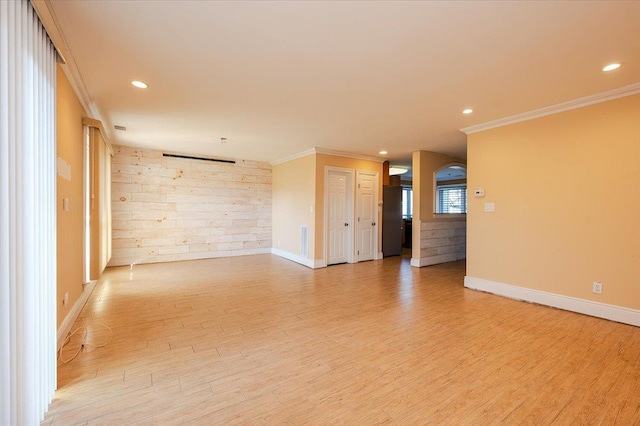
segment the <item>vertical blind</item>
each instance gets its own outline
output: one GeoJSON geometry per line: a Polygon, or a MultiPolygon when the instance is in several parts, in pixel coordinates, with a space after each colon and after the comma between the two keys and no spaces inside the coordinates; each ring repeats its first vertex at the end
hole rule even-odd
{"type": "Polygon", "coordinates": [[[0,359],[0,425],[37,425],[41,421],[55,390],[56,374],[56,313],[55,309],[56,245],[55,94],[56,53],[30,2],[26,0],[13,1],[0,1],[0,359]]]}

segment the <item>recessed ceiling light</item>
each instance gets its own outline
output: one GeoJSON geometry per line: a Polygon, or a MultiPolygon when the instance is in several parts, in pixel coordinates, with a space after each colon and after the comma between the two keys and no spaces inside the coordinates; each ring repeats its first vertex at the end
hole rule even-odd
{"type": "Polygon", "coordinates": [[[400,175],[408,172],[408,169],[404,167],[397,166],[393,166],[389,168],[389,176],[400,175]]]}
{"type": "Polygon", "coordinates": [[[606,72],[611,71],[617,69],[621,66],[619,63],[613,63],[603,67],[603,69],[602,70],[606,72]]]}
{"type": "Polygon", "coordinates": [[[383,150],[379,151],[380,156],[381,155],[385,155],[389,153],[385,150],[383,150]]]}
{"type": "Polygon", "coordinates": [[[132,85],[139,88],[144,89],[145,89],[149,86],[147,84],[141,81],[140,81],[135,80],[131,82],[132,85]]]}
{"type": "Polygon", "coordinates": [[[466,109],[465,109],[461,112],[466,115],[467,115],[472,113],[473,111],[472,109],[468,108],[466,109]]]}

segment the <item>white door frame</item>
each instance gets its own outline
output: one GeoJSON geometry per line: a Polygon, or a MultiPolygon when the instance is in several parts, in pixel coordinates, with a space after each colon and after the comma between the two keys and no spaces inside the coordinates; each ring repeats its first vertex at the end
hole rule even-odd
{"type": "Polygon", "coordinates": [[[83,238],[83,284],[87,284],[91,282],[90,274],[91,264],[91,225],[90,221],[91,215],[91,209],[90,205],[91,197],[91,182],[90,133],[90,129],[87,125],[83,125],[83,221],[84,225],[83,238]]]}
{"type": "MultiPolygon", "coordinates": [[[[380,258],[378,251],[378,242],[381,226],[380,220],[379,191],[379,176],[378,172],[361,170],[358,169],[356,179],[356,187],[360,176],[365,175],[373,176],[374,183],[373,200],[373,214],[375,221],[373,236],[373,256],[372,261],[380,258]]],[[[359,188],[356,188],[355,197],[356,208],[355,209],[355,213],[359,212],[358,204],[360,203],[359,194],[359,188]]],[[[360,246],[360,241],[357,231],[356,233],[354,248],[357,250],[360,246]]],[[[356,255],[356,262],[359,262],[359,255],[356,255]]],[[[355,227],[359,227],[358,222],[355,227]]]]}
{"type": "Polygon", "coordinates": [[[327,267],[329,258],[329,247],[328,243],[329,225],[329,172],[335,172],[346,173],[348,176],[348,181],[346,186],[347,196],[347,215],[350,219],[349,225],[350,229],[348,233],[349,236],[346,249],[347,251],[347,263],[355,263],[357,260],[354,255],[355,251],[355,222],[354,218],[355,214],[355,170],[351,169],[329,166],[325,166],[324,175],[324,213],[323,221],[324,225],[323,240],[324,249],[323,251],[324,259],[323,263],[327,267]]]}

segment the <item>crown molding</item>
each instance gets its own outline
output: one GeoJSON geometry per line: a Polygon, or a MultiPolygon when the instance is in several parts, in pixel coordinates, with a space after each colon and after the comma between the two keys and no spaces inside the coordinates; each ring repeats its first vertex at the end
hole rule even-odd
{"type": "Polygon", "coordinates": [[[387,160],[379,157],[351,153],[342,151],[332,150],[321,148],[315,147],[290,156],[270,162],[272,166],[284,163],[300,158],[310,155],[317,154],[329,155],[349,158],[362,160],[373,161],[381,163],[387,160]]]}
{"type": "Polygon", "coordinates": [[[312,148],[307,150],[276,160],[269,162],[273,166],[288,162],[300,158],[310,155],[311,155],[316,153],[315,148],[312,148]]]}
{"type": "MultiPolygon", "coordinates": [[[[91,98],[75,61],[69,47],[54,10],[51,0],[30,0],[48,35],[62,60],[60,65],[86,114],[90,118],[104,122],[100,113],[97,107],[91,98]]],[[[112,132],[108,128],[101,127],[101,131],[106,142],[109,146],[113,137],[112,132]]]]}
{"type": "Polygon", "coordinates": [[[315,154],[320,154],[336,156],[349,158],[356,159],[371,161],[382,163],[388,160],[374,156],[365,155],[346,152],[342,151],[332,150],[321,148],[315,147],[315,154]]]}
{"type": "Polygon", "coordinates": [[[558,104],[503,118],[480,124],[466,127],[459,130],[468,135],[474,133],[538,118],[588,106],[640,93],[640,82],[639,82],[604,92],[572,100],[558,104]]]}

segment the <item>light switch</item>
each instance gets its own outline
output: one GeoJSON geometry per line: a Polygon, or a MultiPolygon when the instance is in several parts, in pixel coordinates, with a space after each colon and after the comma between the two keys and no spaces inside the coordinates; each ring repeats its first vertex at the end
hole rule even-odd
{"type": "Polygon", "coordinates": [[[69,211],[69,198],[63,198],[63,210],[65,211],[69,211]]]}
{"type": "Polygon", "coordinates": [[[478,198],[484,197],[485,194],[483,189],[478,187],[479,188],[475,188],[474,192],[474,196],[478,198]]]}
{"type": "Polygon", "coordinates": [[[484,211],[487,212],[494,212],[495,208],[494,203],[492,202],[488,202],[484,203],[484,211]]]}

